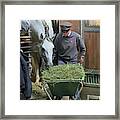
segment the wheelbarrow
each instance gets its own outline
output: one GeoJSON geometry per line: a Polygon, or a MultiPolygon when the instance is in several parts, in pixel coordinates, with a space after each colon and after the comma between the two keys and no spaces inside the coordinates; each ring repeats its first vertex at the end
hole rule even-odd
{"type": "Polygon", "coordinates": [[[71,98],[75,99],[74,100],[76,99],[75,95],[77,91],[80,93],[83,87],[83,83],[82,81],[84,80],[80,79],[82,80],[51,80],[53,81],[49,80],[43,80],[43,86],[44,90],[49,98],[51,100],[55,100],[56,96],[58,97],[65,96],[75,96],[71,98]]]}

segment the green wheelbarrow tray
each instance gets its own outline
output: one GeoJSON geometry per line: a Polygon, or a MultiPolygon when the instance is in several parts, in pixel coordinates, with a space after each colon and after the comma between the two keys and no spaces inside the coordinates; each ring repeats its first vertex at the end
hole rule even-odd
{"type": "Polygon", "coordinates": [[[49,80],[44,80],[44,83],[48,85],[48,88],[45,90],[49,98],[50,98],[50,95],[52,99],[53,96],[74,96],[77,90],[77,88],[81,88],[83,79],[79,80],[51,80],[53,81],[49,80]]]}

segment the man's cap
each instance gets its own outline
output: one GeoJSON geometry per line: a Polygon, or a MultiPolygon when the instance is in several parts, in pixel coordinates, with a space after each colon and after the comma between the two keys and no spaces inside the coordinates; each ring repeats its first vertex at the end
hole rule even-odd
{"type": "Polygon", "coordinates": [[[70,22],[63,22],[59,25],[61,26],[61,30],[65,30],[63,31],[68,30],[69,30],[72,25],[70,22]]]}

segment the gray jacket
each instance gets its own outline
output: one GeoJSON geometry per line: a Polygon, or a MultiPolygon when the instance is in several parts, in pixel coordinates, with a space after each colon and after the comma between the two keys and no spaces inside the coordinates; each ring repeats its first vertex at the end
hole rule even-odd
{"type": "Polygon", "coordinates": [[[54,51],[53,58],[58,60],[61,59],[67,60],[70,61],[77,61],[78,53],[80,53],[80,56],[84,56],[86,51],[86,47],[85,46],[84,41],[79,34],[75,32],[71,32],[72,33],[68,36],[66,37],[64,37],[62,33],[59,33],[56,38],[54,42],[54,47],[55,45],[54,51]]]}

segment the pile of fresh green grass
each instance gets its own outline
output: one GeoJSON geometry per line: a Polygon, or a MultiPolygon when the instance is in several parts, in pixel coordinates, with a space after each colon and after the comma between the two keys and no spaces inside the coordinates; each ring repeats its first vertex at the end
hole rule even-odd
{"type": "Polygon", "coordinates": [[[79,64],[66,64],[64,65],[60,65],[51,67],[47,70],[44,70],[42,73],[42,79],[45,80],[83,80],[81,79],[85,77],[85,72],[83,66],[79,64]]]}

